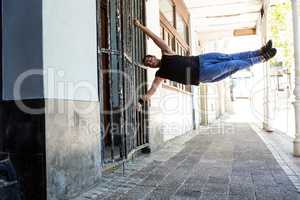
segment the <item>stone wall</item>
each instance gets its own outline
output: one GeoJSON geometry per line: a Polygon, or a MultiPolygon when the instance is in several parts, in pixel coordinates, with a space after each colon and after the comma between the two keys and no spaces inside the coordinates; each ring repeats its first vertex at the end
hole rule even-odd
{"type": "Polygon", "coordinates": [[[91,186],[97,181],[98,181],[101,175],[101,145],[100,138],[99,106],[98,102],[69,101],[57,100],[47,100],[45,104],[46,110],[45,118],[46,124],[46,147],[47,157],[46,161],[47,165],[47,181],[48,199],[54,200],[67,199],[77,195],[91,186]]]}

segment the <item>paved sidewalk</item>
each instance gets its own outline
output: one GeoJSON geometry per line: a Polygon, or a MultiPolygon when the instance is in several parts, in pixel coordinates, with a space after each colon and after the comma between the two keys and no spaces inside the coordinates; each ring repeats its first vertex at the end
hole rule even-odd
{"type": "Polygon", "coordinates": [[[121,168],[112,173],[105,173],[100,184],[85,194],[75,200],[92,199],[110,199],[114,200],[119,199],[160,199],[164,200],[171,199],[179,199],[224,200],[228,199],[233,200],[295,200],[300,199],[300,194],[259,136],[252,130],[248,124],[244,124],[222,123],[221,126],[217,126],[198,130],[169,142],[162,150],[153,153],[147,156],[140,157],[127,163],[124,176],[121,168]]]}

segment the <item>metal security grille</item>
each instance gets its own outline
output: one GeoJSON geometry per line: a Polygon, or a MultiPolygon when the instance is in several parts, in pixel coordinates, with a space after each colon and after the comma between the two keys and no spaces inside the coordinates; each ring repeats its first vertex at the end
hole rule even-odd
{"type": "Polygon", "coordinates": [[[114,162],[121,161],[127,159],[128,155],[138,149],[147,147],[149,142],[147,113],[148,107],[146,106],[142,112],[137,112],[135,107],[138,97],[145,94],[147,89],[146,84],[147,82],[146,71],[141,64],[142,59],[145,54],[145,40],[144,35],[132,24],[135,17],[144,23],[145,9],[145,2],[140,0],[97,0],[98,6],[97,5],[98,16],[98,50],[99,72],[99,92],[102,115],[101,129],[102,135],[102,155],[104,164],[114,162]]]}

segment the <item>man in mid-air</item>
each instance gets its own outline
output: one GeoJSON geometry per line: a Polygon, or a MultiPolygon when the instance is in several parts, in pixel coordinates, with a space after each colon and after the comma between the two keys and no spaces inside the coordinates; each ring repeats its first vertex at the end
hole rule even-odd
{"type": "Polygon", "coordinates": [[[151,86],[146,95],[145,95],[139,99],[139,103],[142,104],[151,98],[163,80],[166,79],[180,83],[190,85],[197,85],[201,82],[206,83],[220,81],[240,70],[248,68],[252,65],[267,61],[276,55],[276,49],[272,47],[272,42],[270,39],[265,46],[255,51],[250,51],[231,54],[217,53],[217,52],[198,55],[199,56],[180,56],[173,52],[163,40],[149,29],[143,25],[138,20],[134,20],[135,25],[148,36],[153,40],[156,45],[162,50],[162,56],[160,60],[152,55],[146,55],[143,61],[145,66],[152,68],[158,68],[151,86]]]}

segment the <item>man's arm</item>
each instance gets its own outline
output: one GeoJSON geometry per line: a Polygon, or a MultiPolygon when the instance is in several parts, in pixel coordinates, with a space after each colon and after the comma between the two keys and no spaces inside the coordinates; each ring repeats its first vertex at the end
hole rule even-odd
{"type": "Polygon", "coordinates": [[[140,23],[136,18],[134,21],[134,22],[136,26],[142,30],[145,34],[151,38],[154,42],[161,50],[164,55],[164,53],[169,54],[174,54],[174,53],[165,42],[164,40],[163,40],[158,36],[154,33],[148,28],[140,23]]]}
{"type": "Polygon", "coordinates": [[[150,88],[147,92],[147,94],[142,97],[142,99],[144,102],[149,100],[154,93],[155,93],[157,89],[164,79],[165,78],[161,78],[156,76],[152,83],[152,84],[150,88]]]}

